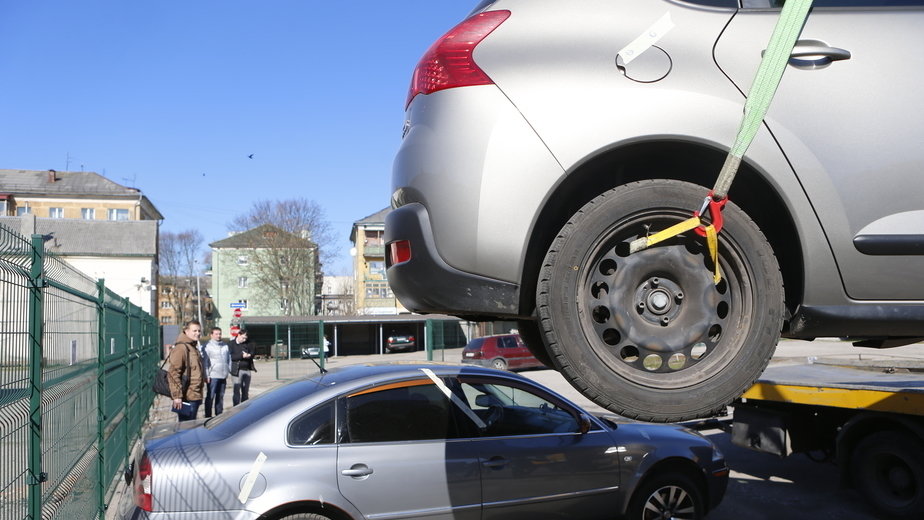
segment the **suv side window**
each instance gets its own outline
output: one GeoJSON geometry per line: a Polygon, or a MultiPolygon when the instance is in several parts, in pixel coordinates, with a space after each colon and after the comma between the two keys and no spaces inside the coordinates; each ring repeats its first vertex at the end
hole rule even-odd
{"type": "Polygon", "coordinates": [[[699,5],[713,7],[719,7],[738,8],[738,0],[685,0],[686,2],[699,5]]]}
{"type": "Polygon", "coordinates": [[[347,430],[350,441],[354,443],[371,442],[384,442],[460,438],[455,416],[450,400],[431,382],[422,383],[414,381],[405,386],[355,394],[346,398],[346,418],[347,430]]]}

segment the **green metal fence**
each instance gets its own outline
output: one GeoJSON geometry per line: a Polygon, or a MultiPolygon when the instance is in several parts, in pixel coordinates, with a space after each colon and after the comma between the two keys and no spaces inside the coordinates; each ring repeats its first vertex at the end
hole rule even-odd
{"type": "Polygon", "coordinates": [[[33,235],[30,240],[0,225],[0,520],[69,518],[82,519],[103,518],[107,501],[114,491],[115,478],[127,461],[131,448],[148,416],[153,397],[151,384],[160,354],[159,330],[154,317],[106,288],[103,280],[93,280],[45,250],[41,235],[33,235]]]}

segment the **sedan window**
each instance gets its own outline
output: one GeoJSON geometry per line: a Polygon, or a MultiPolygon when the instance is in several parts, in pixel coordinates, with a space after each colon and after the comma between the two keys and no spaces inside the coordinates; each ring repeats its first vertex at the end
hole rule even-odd
{"type": "Polygon", "coordinates": [[[445,394],[432,383],[424,384],[409,381],[409,386],[389,387],[381,390],[354,394],[346,399],[347,430],[350,441],[354,443],[403,441],[458,438],[457,416],[450,401],[445,394]]]}
{"type": "Polygon", "coordinates": [[[334,408],[333,403],[329,402],[314,408],[298,417],[290,424],[287,435],[287,442],[291,445],[301,446],[308,445],[330,444],[334,442],[334,408]]]}
{"type": "Polygon", "coordinates": [[[522,388],[503,384],[474,381],[462,381],[459,388],[464,395],[464,399],[475,413],[486,424],[482,432],[482,436],[501,436],[528,435],[578,432],[580,427],[578,419],[572,411],[546,398],[522,388]]]}

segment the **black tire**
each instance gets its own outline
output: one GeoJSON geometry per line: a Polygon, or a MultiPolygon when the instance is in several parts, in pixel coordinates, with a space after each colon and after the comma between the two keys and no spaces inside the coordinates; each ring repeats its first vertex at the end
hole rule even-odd
{"type": "Polygon", "coordinates": [[[554,362],[571,384],[592,400],[617,414],[646,421],[674,422],[717,414],[749,387],[766,368],[781,334],[783,303],[782,277],[771,247],[753,221],[730,201],[723,211],[724,225],[719,236],[719,262],[723,279],[717,286],[713,279],[713,267],[704,238],[691,231],[630,255],[627,243],[687,219],[700,207],[708,190],[698,185],[670,180],[634,182],[606,192],[585,205],[564,226],[545,257],[536,295],[541,326],[554,362]]]}
{"type": "Polygon", "coordinates": [[[702,491],[690,477],[683,473],[675,472],[661,474],[656,474],[646,478],[634,493],[627,510],[627,520],[652,520],[668,518],[675,520],[701,520],[705,514],[705,503],[702,491]]]}
{"type": "Polygon", "coordinates": [[[312,513],[296,513],[298,514],[288,515],[280,518],[280,520],[332,520],[328,517],[320,514],[312,513]]]}
{"type": "Polygon", "coordinates": [[[520,337],[526,345],[531,354],[548,368],[555,368],[551,357],[544,342],[544,337],[537,323],[531,320],[518,320],[518,329],[520,337]]]}
{"type": "Polygon", "coordinates": [[[492,362],[492,367],[499,370],[507,370],[508,366],[508,365],[505,359],[501,358],[495,358],[492,362]]]}
{"type": "Polygon", "coordinates": [[[871,504],[888,518],[905,519],[924,519],[924,442],[907,433],[894,431],[885,431],[869,435],[858,444],[851,455],[851,469],[856,489],[864,495],[871,504]]]}

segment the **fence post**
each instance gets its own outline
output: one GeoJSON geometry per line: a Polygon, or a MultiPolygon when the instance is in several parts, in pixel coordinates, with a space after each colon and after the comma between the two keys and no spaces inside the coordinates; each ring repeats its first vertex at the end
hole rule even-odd
{"type": "Polygon", "coordinates": [[[279,340],[279,326],[278,322],[274,324],[274,338],[273,343],[270,349],[271,354],[273,357],[275,368],[275,379],[278,380],[280,379],[279,369],[278,348],[277,344],[279,340]]]}
{"type": "Polygon", "coordinates": [[[325,342],[324,328],[324,324],[323,320],[318,322],[318,326],[319,354],[319,361],[320,367],[322,371],[324,370],[326,357],[324,350],[325,342]]]}
{"type": "Polygon", "coordinates": [[[99,480],[97,484],[99,517],[104,519],[106,503],[106,490],[102,484],[106,471],[106,447],[104,434],[106,422],[105,409],[106,390],[105,385],[105,350],[104,346],[106,342],[105,333],[106,329],[105,316],[105,281],[101,277],[97,282],[97,314],[98,330],[97,335],[98,339],[97,380],[97,440],[98,452],[97,463],[99,480]]]}
{"type": "Polygon", "coordinates": [[[433,361],[433,320],[427,319],[424,324],[425,330],[425,347],[428,361],[433,361]]]}
{"type": "Polygon", "coordinates": [[[42,493],[42,483],[47,480],[47,475],[42,469],[42,410],[43,378],[44,290],[46,283],[44,277],[44,241],[41,234],[32,234],[31,239],[32,252],[29,291],[29,334],[31,351],[30,370],[30,429],[29,452],[29,471],[30,479],[28,492],[29,508],[29,518],[36,520],[41,519],[42,493]]]}

